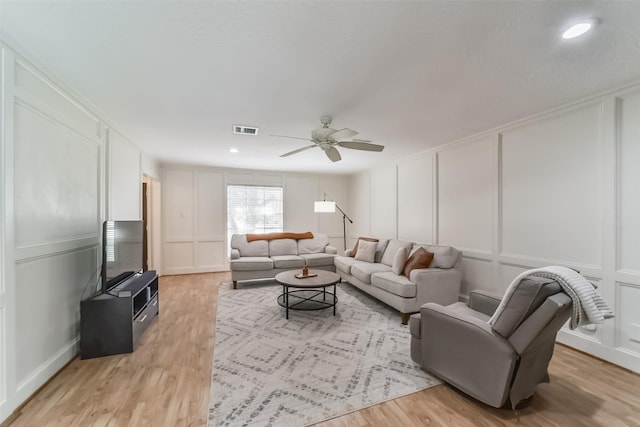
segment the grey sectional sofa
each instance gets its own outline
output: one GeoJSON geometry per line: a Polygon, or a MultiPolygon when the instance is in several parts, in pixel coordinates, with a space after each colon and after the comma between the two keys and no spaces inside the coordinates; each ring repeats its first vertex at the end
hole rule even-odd
{"type": "Polygon", "coordinates": [[[260,240],[248,242],[244,234],[233,234],[231,240],[230,266],[234,290],[238,281],[272,278],[278,273],[294,269],[300,269],[306,264],[309,268],[326,270],[335,272],[334,258],[337,253],[337,249],[329,245],[329,240],[327,234],[313,233],[313,239],[288,239],[260,240]]]}
{"type": "Polygon", "coordinates": [[[421,306],[428,302],[435,302],[442,305],[452,304],[458,301],[462,277],[461,262],[463,253],[450,246],[441,246],[398,240],[388,240],[380,239],[377,244],[376,256],[373,263],[356,260],[350,256],[351,250],[346,251],[345,256],[336,256],[334,260],[336,268],[336,272],[340,275],[343,282],[347,282],[396,309],[401,313],[403,324],[407,324],[410,314],[419,312],[421,306]],[[392,265],[397,251],[404,247],[412,251],[420,246],[424,247],[428,251],[434,253],[434,259],[429,268],[412,270],[409,277],[396,274],[392,271],[392,265]]]}

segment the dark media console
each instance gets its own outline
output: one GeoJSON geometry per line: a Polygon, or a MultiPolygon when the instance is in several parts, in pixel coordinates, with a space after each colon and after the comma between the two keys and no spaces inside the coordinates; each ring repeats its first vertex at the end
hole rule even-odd
{"type": "Polygon", "coordinates": [[[80,351],[81,359],[85,359],[118,354],[133,352],[141,336],[159,314],[159,308],[158,277],[155,271],[151,270],[138,275],[133,276],[106,292],[81,302],[81,318],[80,351]]]}

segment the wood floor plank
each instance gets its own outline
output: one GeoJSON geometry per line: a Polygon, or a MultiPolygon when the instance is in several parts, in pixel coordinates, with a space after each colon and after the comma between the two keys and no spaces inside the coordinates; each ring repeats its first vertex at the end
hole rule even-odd
{"type": "MultiPolygon", "coordinates": [[[[76,358],[41,390],[3,427],[46,426],[144,426],[206,426],[213,352],[218,285],[221,280],[230,280],[229,273],[210,273],[196,275],[166,276],[160,277],[160,317],[146,332],[135,353],[81,361],[76,358]]],[[[447,385],[438,386],[320,423],[316,427],[401,426],[474,426],[640,426],[640,376],[561,345],[557,345],[550,367],[551,383],[539,386],[531,406],[519,411],[491,408],[470,398],[447,385]]]]}

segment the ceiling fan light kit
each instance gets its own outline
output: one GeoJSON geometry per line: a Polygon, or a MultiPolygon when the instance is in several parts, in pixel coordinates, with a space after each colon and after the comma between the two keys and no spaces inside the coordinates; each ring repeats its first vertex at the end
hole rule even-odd
{"type": "Polygon", "coordinates": [[[373,144],[369,140],[351,139],[359,133],[357,131],[347,128],[337,130],[329,127],[332,120],[330,116],[323,116],[320,120],[322,127],[311,131],[311,139],[281,135],[272,135],[272,136],[310,141],[314,144],[297,149],[281,155],[280,157],[286,157],[316,147],[321,148],[332,162],[340,161],[342,157],[336,147],[340,147],[357,150],[375,152],[381,152],[385,147],[381,145],[373,144]]]}

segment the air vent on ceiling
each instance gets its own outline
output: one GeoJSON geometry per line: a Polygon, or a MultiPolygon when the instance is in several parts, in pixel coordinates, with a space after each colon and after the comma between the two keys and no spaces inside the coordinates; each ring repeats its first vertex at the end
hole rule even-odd
{"type": "Polygon", "coordinates": [[[234,125],[233,128],[233,132],[234,134],[253,135],[257,135],[258,131],[257,127],[246,126],[240,125],[234,125]]]}

